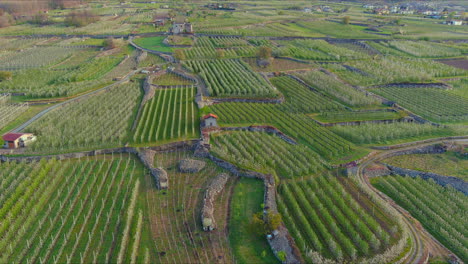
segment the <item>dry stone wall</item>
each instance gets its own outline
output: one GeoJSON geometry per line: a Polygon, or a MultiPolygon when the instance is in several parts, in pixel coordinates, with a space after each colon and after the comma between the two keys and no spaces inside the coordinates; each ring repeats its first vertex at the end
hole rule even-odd
{"type": "Polygon", "coordinates": [[[216,228],[216,224],[214,216],[214,206],[215,200],[217,196],[224,188],[229,178],[229,174],[223,173],[218,175],[212,180],[205,193],[203,204],[201,217],[203,229],[206,231],[211,231],[216,228]]]}

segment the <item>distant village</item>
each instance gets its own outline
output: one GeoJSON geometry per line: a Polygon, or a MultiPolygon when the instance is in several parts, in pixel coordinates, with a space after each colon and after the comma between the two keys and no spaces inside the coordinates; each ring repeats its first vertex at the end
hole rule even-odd
{"type": "Polygon", "coordinates": [[[468,17],[466,10],[460,11],[454,11],[447,8],[441,8],[434,6],[428,3],[413,2],[415,3],[407,3],[395,5],[369,4],[363,5],[367,12],[382,15],[396,14],[403,15],[421,15],[427,18],[438,19],[445,19],[444,24],[455,25],[463,25],[468,17]]]}

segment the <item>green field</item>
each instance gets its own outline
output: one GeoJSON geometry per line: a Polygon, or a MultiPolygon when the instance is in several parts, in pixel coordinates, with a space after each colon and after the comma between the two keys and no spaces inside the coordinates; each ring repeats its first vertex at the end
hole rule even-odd
{"type": "Polygon", "coordinates": [[[250,221],[255,213],[260,212],[262,209],[264,190],[264,185],[262,181],[256,179],[241,178],[237,182],[233,192],[230,210],[230,225],[229,240],[234,256],[238,263],[279,263],[271,250],[263,235],[259,235],[252,228],[250,221]]]}
{"type": "Polygon", "coordinates": [[[173,52],[172,48],[163,43],[163,40],[166,38],[163,36],[160,36],[156,37],[152,37],[138,38],[134,39],[134,43],[146,49],[158,51],[163,52],[173,52]]]}

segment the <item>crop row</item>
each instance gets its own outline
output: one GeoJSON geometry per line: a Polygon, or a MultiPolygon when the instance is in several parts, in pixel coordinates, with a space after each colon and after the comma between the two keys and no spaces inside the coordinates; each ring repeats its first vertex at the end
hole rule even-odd
{"type": "Polygon", "coordinates": [[[468,121],[468,99],[452,94],[444,90],[436,88],[410,88],[388,87],[384,87],[373,90],[377,93],[392,101],[396,102],[402,106],[426,118],[439,122],[463,122],[468,121]]]}
{"type": "Polygon", "coordinates": [[[198,132],[197,126],[198,122],[197,108],[195,105],[194,99],[196,92],[196,88],[192,86],[191,88],[158,89],[155,93],[154,98],[146,102],[132,141],[139,143],[175,139],[186,139],[196,137],[198,132]]]}
{"type": "Polygon", "coordinates": [[[323,72],[319,71],[309,71],[304,73],[300,73],[295,75],[302,79],[308,84],[315,88],[328,94],[349,105],[355,106],[359,106],[374,105],[379,103],[378,100],[361,92],[350,86],[341,82],[335,78],[323,72]]]}
{"type": "Polygon", "coordinates": [[[205,60],[201,61],[188,61],[184,64],[194,72],[200,74],[206,85],[211,96],[228,96],[251,97],[262,97],[267,96],[271,97],[276,95],[272,87],[257,73],[253,72],[248,64],[240,60],[214,60],[208,61],[205,60]]]}
{"type": "Polygon", "coordinates": [[[355,262],[359,257],[363,258],[377,254],[389,246],[392,236],[397,234],[386,230],[382,224],[378,222],[369,207],[374,205],[361,206],[362,200],[356,200],[342,185],[334,176],[319,176],[310,180],[299,183],[282,184],[279,189],[280,197],[278,204],[281,213],[298,246],[307,255],[308,251],[318,252],[325,257],[340,261],[346,260],[355,262]]]}
{"type": "Polygon", "coordinates": [[[244,167],[262,171],[273,169],[282,177],[289,178],[313,174],[324,168],[324,162],[315,152],[303,145],[293,145],[276,136],[258,132],[234,132],[226,134],[216,135],[213,138],[213,146],[212,151],[225,159],[236,163],[244,167]]]}
{"type": "Polygon", "coordinates": [[[132,120],[134,116],[141,92],[138,83],[122,84],[100,94],[82,100],[74,101],[63,106],[48,113],[28,126],[25,130],[35,133],[38,137],[38,141],[31,146],[31,150],[61,150],[78,148],[101,147],[123,145],[127,139],[132,120]]]}
{"type": "Polygon", "coordinates": [[[240,46],[248,46],[248,44],[245,40],[240,38],[226,37],[199,37],[196,42],[196,46],[199,47],[223,48],[235,47],[240,46]]]}
{"type": "Polygon", "coordinates": [[[461,127],[460,128],[454,127],[439,127],[428,124],[420,124],[400,122],[402,123],[380,124],[363,124],[356,126],[334,126],[331,130],[342,137],[355,143],[361,144],[378,143],[380,144],[389,141],[414,138],[423,137],[439,137],[457,135],[462,135],[468,133],[468,129],[461,127]]]}
{"type": "Polygon", "coordinates": [[[447,77],[465,75],[465,70],[455,68],[429,59],[411,58],[405,58],[393,56],[387,56],[379,59],[369,60],[355,60],[346,62],[347,67],[337,64],[328,64],[325,67],[338,74],[341,78],[354,85],[359,85],[363,86],[384,84],[393,83],[416,82],[430,81],[439,77],[447,77]]]}
{"type": "MultiPolygon", "coordinates": [[[[109,262],[113,257],[113,251],[123,251],[128,259],[135,253],[122,247],[118,242],[123,240],[124,235],[118,226],[132,224],[134,219],[124,218],[124,214],[133,208],[127,204],[130,197],[130,189],[138,187],[137,177],[143,173],[142,168],[133,158],[121,158],[110,158],[103,160],[96,158],[83,160],[49,161],[43,160],[32,164],[22,163],[6,163],[1,165],[0,181],[9,192],[5,193],[0,204],[0,235],[2,239],[0,243],[0,262],[5,263],[62,263],[109,262]],[[18,175],[22,176],[19,181],[9,179],[18,175]]],[[[128,236],[135,237],[133,230],[128,236]]]]}
{"type": "Polygon", "coordinates": [[[22,103],[9,103],[10,99],[10,96],[2,95],[0,95],[0,129],[1,129],[7,125],[8,123],[12,121],[17,117],[24,112],[29,108],[28,104],[22,103]]]}
{"type": "Polygon", "coordinates": [[[289,136],[295,139],[300,143],[304,143],[318,153],[323,157],[328,158],[336,157],[348,154],[353,151],[352,144],[323,127],[320,126],[304,114],[296,113],[291,113],[280,106],[258,103],[224,103],[210,106],[210,109],[219,116],[219,122],[222,124],[240,124],[244,125],[259,124],[266,124],[273,125],[289,136]]]}
{"type": "Polygon", "coordinates": [[[62,60],[66,58],[72,54],[81,50],[73,48],[55,47],[37,47],[35,48],[30,48],[20,52],[11,53],[7,56],[3,56],[0,65],[0,70],[15,70],[41,67],[50,65],[58,61],[62,60]]]}
{"type": "Polygon", "coordinates": [[[323,94],[312,90],[295,80],[289,77],[277,77],[270,79],[270,82],[282,92],[286,99],[285,103],[282,106],[284,109],[290,112],[307,113],[323,111],[331,111],[344,110],[343,106],[335,101],[330,99],[323,94]]]}
{"type": "Polygon", "coordinates": [[[380,42],[376,45],[374,44],[376,48],[380,49],[382,53],[388,53],[398,55],[403,55],[389,50],[387,49],[395,49],[400,51],[411,56],[420,57],[439,57],[458,56],[462,55],[462,50],[442,44],[424,41],[391,41],[387,43],[385,42],[380,42]]]}
{"type": "Polygon", "coordinates": [[[468,237],[466,212],[468,207],[468,198],[462,193],[450,187],[443,187],[431,180],[424,180],[420,178],[415,178],[399,176],[387,176],[378,178],[373,182],[380,190],[387,194],[399,204],[410,212],[416,218],[421,222],[426,229],[464,261],[468,260],[468,246],[466,237],[468,237]]]}

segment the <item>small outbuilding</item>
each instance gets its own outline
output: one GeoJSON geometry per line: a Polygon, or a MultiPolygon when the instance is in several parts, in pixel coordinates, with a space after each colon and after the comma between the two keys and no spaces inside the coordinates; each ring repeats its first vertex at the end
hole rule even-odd
{"type": "Polygon", "coordinates": [[[25,147],[36,140],[36,136],[30,133],[8,133],[2,136],[5,143],[3,148],[14,149],[25,147]]]}
{"type": "Polygon", "coordinates": [[[204,126],[205,127],[216,127],[218,126],[217,123],[218,116],[214,114],[210,113],[210,114],[203,116],[204,126]]]}

